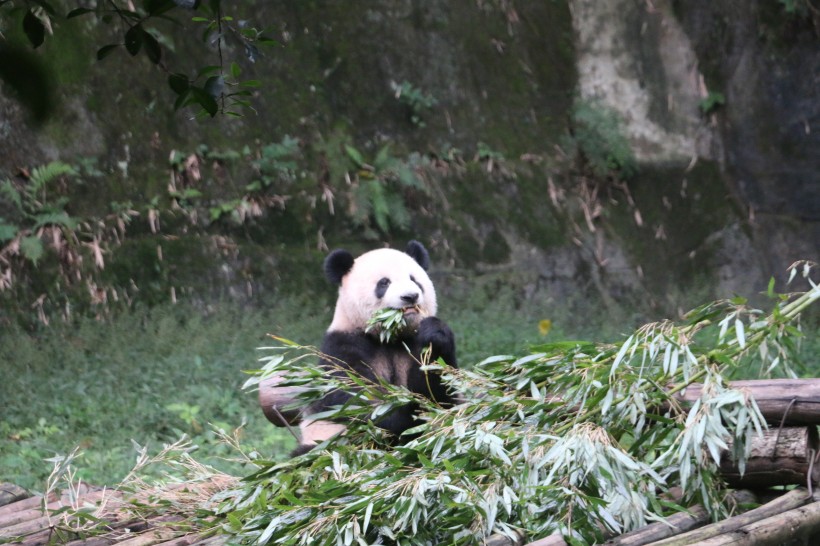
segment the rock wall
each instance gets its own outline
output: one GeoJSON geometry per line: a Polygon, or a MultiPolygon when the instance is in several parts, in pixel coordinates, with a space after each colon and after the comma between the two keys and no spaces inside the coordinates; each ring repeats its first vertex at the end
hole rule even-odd
{"type": "MultiPolygon", "coordinates": [[[[791,14],[778,2],[638,0],[545,2],[490,0],[464,2],[397,0],[339,2],[294,0],[278,3],[236,2],[235,14],[271,28],[282,44],[252,63],[237,49],[226,48],[224,54],[265,85],[253,99],[255,112],[240,118],[192,119],[189,112],[173,112],[164,74],[142,58],[92,59],[97,46],[119,38],[113,28],[75,20],[63,22],[40,52],[53,69],[61,101],[57,114],[44,127],[31,127],[16,101],[0,92],[0,172],[3,178],[54,159],[95,158],[102,174],[71,190],[71,212],[99,216],[112,202],[168,202],[171,152],[193,154],[214,170],[191,187],[222,203],[260,174],[253,164],[265,146],[291,134],[299,140],[296,175],[288,190],[308,204],[272,207],[265,216],[239,227],[207,221],[209,202],[204,202],[196,223],[182,221],[173,208],[163,213],[163,230],[156,234],[144,209],[128,228],[128,242],[105,250],[109,266],[99,282],[155,286],[160,300],[176,283],[178,295],[228,294],[252,300],[265,291],[317,288],[302,281],[320,262],[324,246],[363,247],[420,236],[432,249],[447,276],[500,279],[529,304],[556,307],[593,298],[610,308],[643,306],[643,314],[664,315],[711,296],[754,295],[797,258],[817,259],[820,236],[820,146],[818,25],[811,12],[791,14]],[[371,159],[386,143],[400,159],[423,158],[425,193],[402,193],[411,215],[410,227],[389,232],[367,231],[328,212],[322,191],[350,192],[348,144],[371,159]],[[628,182],[592,176],[566,146],[574,98],[593,98],[618,113],[640,169],[628,182]],[[213,151],[238,151],[248,164],[230,167],[197,151],[203,144],[213,151]],[[432,100],[416,107],[396,90],[404,83],[432,100]]],[[[212,53],[183,29],[168,28],[166,36],[175,46],[165,59],[174,71],[212,63],[212,53]]]]}

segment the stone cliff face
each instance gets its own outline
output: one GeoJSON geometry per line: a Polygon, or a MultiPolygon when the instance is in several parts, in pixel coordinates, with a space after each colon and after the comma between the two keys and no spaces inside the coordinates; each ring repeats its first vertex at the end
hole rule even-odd
{"type": "MultiPolygon", "coordinates": [[[[236,229],[203,221],[209,206],[227,201],[258,174],[258,168],[217,169],[212,179],[187,177],[192,189],[211,193],[195,226],[165,219],[165,233],[154,233],[145,213],[130,227],[130,247],[110,247],[106,283],[126,285],[139,268],[131,261],[174,238],[173,275],[148,273],[162,295],[172,282],[188,295],[227,286],[235,296],[302,285],[286,278],[305,276],[294,264],[319,264],[321,252],[303,249],[341,244],[374,245],[374,238],[397,243],[410,235],[423,238],[446,266],[474,277],[499,275],[529,301],[551,307],[591,298],[613,307],[647,301],[657,314],[695,303],[690,296],[754,295],[794,260],[820,258],[820,121],[818,25],[811,12],[791,14],[777,2],[637,0],[548,2],[409,0],[334,2],[293,0],[279,4],[240,2],[236,14],[274,28],[283,45],[250,64],[236,49],[224,52],[265,85],[254,99],[255,115],[200,121],[172,111],[164,75],[139,58],[92,64],[95,47],[116,38],[108,27],[64,25],[42,51],[54,69],[63,100],[58,113],[45,127],[31,129],[16,102],[0,94],[0,169],[4,178],[54,159],[96,158],[103,175],[75,190],[72,211],[99,216],[111,202],[143,203],[158,195],[167,200],[170,151],[248,149],[257,160],[263,147],[288,135],[298,137],[298,179],[286,189],[321,204],[325,189],[340,197],[350,190],[345,144],[372,158],[386,143],[398,158],[424,158],[425,194],[403,194],[412,223],[390,233],[369,232],[314,209],[286,205],[267,211],[274,218],[236,229]],[[573,103],[579,96],[617,113],[640,170],[626,183],[591,174],[567,147],[573,103]]],[[[178,31],[167,31],[177,46],[167,61],[176,68],[208,52],[178,31]]]]}

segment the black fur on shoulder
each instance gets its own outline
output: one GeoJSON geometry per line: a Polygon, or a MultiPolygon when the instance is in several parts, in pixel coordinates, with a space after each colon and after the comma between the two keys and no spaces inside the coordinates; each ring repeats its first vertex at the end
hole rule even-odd
{"type": "Polygon", "coordinates": [[[415,240],[412,240],[408,242],[405,253],[411,256],[425,271],[428,270],[430,264],[430,260],[428,252],[424,246],[419,242],[415,240]]]}
{"type": "Polygon", "coordinates": [[[334,285],[340,285],[344,276],[353,268],[354,258],[350,252],[342,249],[333,250],[325,259],[324,264],[324,271],[327,279],[334,285]]]}

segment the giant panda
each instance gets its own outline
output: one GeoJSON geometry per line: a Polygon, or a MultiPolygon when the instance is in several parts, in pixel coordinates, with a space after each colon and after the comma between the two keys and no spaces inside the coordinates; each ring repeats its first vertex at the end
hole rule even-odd
{"type": "MultiPolygon", "coordinates": [[[[430,347],[430,363],[440,358],[449,366],[457,367],[454,335],[448,324],[436,317],[437,307],[436,292],[427,271],[430,262],[427,250],[419,241],[409,241],[405,251],[387,248],[372,250],[355,258],[346,250],[334,250],[324,260],[324,272],[328,280],[339,287],[334,315],[322,341],[320,364],[328,373],[347,374],[338,367],[346,368],[369,380],[379,380],[405,387],[410,391],[427,397],[444,406],[452,405],[454,400],[438,374],[420,370],[421,351],[430,347]],[[378,331],[368,329],[368,321],[374,313],[384,309],[402,309],[405,325],[398,337],[383,342],[378,331]]],[[[300,424],[300,443],[292,455],[304,453],[345,429],[344,423],[310,419],[310,415],[344,403],[352,396],[349,392],[336,390],[308,407],[300,424]]],[[[414,415],[418,404],[408,404],[379,419],[376,424],[396,437],[416,424],[414,415]]]]}

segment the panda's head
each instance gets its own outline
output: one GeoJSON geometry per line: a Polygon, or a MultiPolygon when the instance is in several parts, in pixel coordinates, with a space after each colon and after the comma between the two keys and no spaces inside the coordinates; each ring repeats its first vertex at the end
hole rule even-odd
{"type": "Polygon", "coordinates": [[[423,245],[416,241],[409,241],[405,252],[386,248],[369,251],[356,258],[344,250],[335,250],[328,255],[324,263],[325,274],[330,282],[339,286],[339,293],[333,320],[328,331],[363,331],[374,312],[384,309],[405,309],[405,322],[411,327],[416,326],[425,316],[435,316],[437,309],[436,294],[432,283],[426,271],[429,265],[429,255],[423,245]]]}

